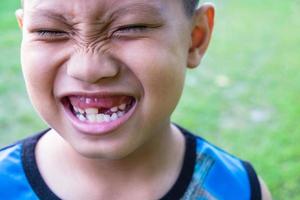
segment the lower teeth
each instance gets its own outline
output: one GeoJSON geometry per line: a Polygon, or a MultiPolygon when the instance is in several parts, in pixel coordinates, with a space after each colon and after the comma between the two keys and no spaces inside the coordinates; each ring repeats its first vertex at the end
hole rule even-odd
{"type": "Polygon", "coordinates": [[[83,122],[96,123],[110,122],[115,121],[124,116],[127,111],[131,108],[128,107],[132,107],[133,103],[133,101],[131,101],[130,104],[123,104],[119,106],[119,110],[117,106],[116,109],[109,109],[108,111],[104,113],[100,113],[100,109],[98,112],[99,112],[97,115],[97,112],[93,112],[92,113],[93,109],[90,110],[86,109],[85,110],[71,105],[74,115],[81,121],[83,122]]]}
{"type": "Polygon", "coordinates": [[[85,117],[84,114],[78,113],[77,112],[76,117],[81,121],[85,121],[93,123],[109,122],[114,121],[125,115],[125,112],[122,112],[120,111],[116,113],[111,114],[113,115],[99,114],[87,114],[85,117]]]}

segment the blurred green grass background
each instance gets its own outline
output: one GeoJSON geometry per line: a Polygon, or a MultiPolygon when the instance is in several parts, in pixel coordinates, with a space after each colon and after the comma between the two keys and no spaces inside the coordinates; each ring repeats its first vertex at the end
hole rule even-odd
{"type": "MultiPolygon", "coordinates": [[[[174,121],[196,132],[200,135],[234,154],[252,162],[260,175],[264,178],[269,186],[275,200],[300,200],[300,148],[298,143],[300,139],[300,69],[300,0],[284,0],[215,0],[217,11],[215,32],[207,55],[198,69],[189,71],[183,98],[173,116],[174,121]]],[[[19,6],[19,0],[2,0],[0,8],[0,127],[0,146],[3,146],[34,132],[46,127],[38,118],[30,104],[26,94],[19,62],[19,50],[21,35],[14,17],[14,12],[19,6]]]]}

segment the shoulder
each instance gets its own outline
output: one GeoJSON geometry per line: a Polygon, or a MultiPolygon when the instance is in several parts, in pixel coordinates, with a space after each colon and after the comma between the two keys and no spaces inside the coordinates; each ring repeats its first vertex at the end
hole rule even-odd
{"type": "Polygon", "coordinates": [[[262,196],[262,200],[272,200],[272,196],[267,186],[264,181],[260,176],[259,179],[259,180],[261,188],[262,196]]]}
{"type": "Polygon", "coordinates": [[[193,190],[199,190],[193,193],[199,193],[199,191],[206,194],[207,199],[245,199],[257,200],[261,199],[262,192],[259,180],[255,171],[251,164],[242,160],[235,156],[214,145],[202,138],[193,134],[186,130],[181,128],[182,132],[189,138],[193,138],[195,140],[196,152],[196,159],[194,177],[191,185],[194,184],[193,190]],[[205,191],[202,189],[205,188],[205,191]]]}
{"type": "Polygon", "coordinates": [[[8,197],[9,193],[11,193],[16,192],[18,187],[19,187],[20,182],[24,181],[24,176],[22,164],[22,143],[17,143],[4,148],[3,147],[0,151],[0,196],[3,197],[8,197]]]}
{"type": "Polygon", "coordinates": [[[19,165],[21,161],[21,156],[22,144],[23,143],[19,142],[12,145],[0,149],[0,173],[3,177],[4,173],[5,175],[8,169],[9,170],[13,167],[19,165]]]}
{"type": "Polygon", "coordinates": [[[39,132],[39,134],[25,139],[8,146],[0,149],[0,193],[1,199],[38,199],[32,189],[27,177],[25,167],[25,163],[31,161],[26,161],[26,150],[25,145],[28,148],[34,148],[34,141],[43,134],[39,132]]]}

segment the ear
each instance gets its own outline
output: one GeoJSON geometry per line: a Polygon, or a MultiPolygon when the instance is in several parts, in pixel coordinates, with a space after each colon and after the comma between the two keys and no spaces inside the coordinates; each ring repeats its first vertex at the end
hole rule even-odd
{"type": "Polygon", "coordinates": [[[18,11],[17,9],[15,13],[19,27],[21,30],[23,27],[23,17],[24,13],[23,15],[23,9],[18,9],[18,11]]]}
{"type": "Polygon", "coordinates": [[[214,25],[214,21],[215,11],[214,5],[210,3],[205,3],[198,9],[197,9],[193,17],[192,31],[191,38],[191,42],[189,50],[188,62],[188,66],[189,68],[193,68],[197,67],[200,63],[208,47],[211,37],[214,25]]]}

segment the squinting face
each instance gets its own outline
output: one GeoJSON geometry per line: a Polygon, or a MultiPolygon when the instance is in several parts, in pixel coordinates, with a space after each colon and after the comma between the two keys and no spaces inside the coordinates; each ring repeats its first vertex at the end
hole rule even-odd
{"type": "Polygon", "coordinates": [[[63,137],[80,154],[90,157],[111,158],[121,158],[152,141],[157,140],[170,126],[170,117],[180,97],[183,87],[191,34],[190,24],[183,10],[181,1],[167,0],[63,0],[53,0],[49,1],[35,0],[27,0],[25,4],[23,23],[22,61],[23,71],[29,95],[34,106],[43,119],[63,137]]]}

